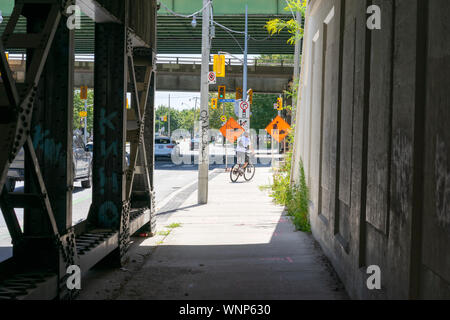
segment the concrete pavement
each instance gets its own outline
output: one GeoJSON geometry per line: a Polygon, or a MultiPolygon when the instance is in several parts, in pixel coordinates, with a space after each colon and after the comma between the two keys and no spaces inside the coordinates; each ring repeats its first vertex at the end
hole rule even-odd
{"type": "Polygon", "coordinates": [[[99,271],[91,277],[96,278],[80,295],[80,299],[253,299],[343,299],[348,298],[317,245],[310,235],[295,231],[291,222],[284,214],[283,208],[273,204],[267,193],[259,190],[259,186],[268,184],[271,176],[270,168],[258,168],[254,180],[248,183],[231,184],[228,173],[219,173],[209,183],[209,203],[204,206],[197,206],[197,192],[193,192],[179,208],[166,213],[160,212],[158,218],[160,234],[156,237],[143,240],[138,238],[130,253],[131,261],[124,271],[111,274],[103,274],[99,271]],[[169,224],[181,224],[176,228],[168,228],[169,224]]]}

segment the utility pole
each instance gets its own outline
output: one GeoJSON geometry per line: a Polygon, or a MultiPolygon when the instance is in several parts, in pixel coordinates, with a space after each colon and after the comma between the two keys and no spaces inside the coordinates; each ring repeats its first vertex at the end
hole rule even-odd
{"type": "Polygon", "coordinates": [[[211,5],[210,0],[203,0],[202,27],[202,56],[201,79],[200,115],[200,129],[198,177],[198,204],[207,204],[208,200],[208,186],[209,164],[209,150],[208,146],[209,138],[209,110],[208,106],[209,94],[209,86],[208,77],[209,69],[211,40],[210,35],[210,15],[211,5]]]}
{"type": "Polygon", "coordinates": [[[85,101],[85,109],[86,115],[85,113],[86,117],[84,119],[84,144],[86,147],[87,141],[87,107],[88,107],[87,103],[88,103],[86,98],[85,101]]]}
{"type": "MultiPolygon", "coordinates": [[[[248,46],[248,37],[249,39],[248,30],[248,6],[246,3],[245,14],[245,39],[244,56],[243,77],[243,101],[247,101],[248,99],[248,46]]],[[[247,122],[248,124],[248,128],[250,131],[250,119],[251,107],[247,110],[248,114],[247,122]]]]}
{"type": "Polygon", "coordinates": [[[170,119],[170,110],[171,106],[170,101],[171,103],[170,98],[170,94],[169,92],[168,103],[168,137],[171,138],[171,134],[170,119]]]}
{"type": "Polygon", "coordinates": [[[245,14],[245,42],[244,55],[243,76],[243,101],[247,101],[247,77],[248,77],[247,73],[248,61],[247,57],[248,53],[248,5],[246,5],[245,14]]]}

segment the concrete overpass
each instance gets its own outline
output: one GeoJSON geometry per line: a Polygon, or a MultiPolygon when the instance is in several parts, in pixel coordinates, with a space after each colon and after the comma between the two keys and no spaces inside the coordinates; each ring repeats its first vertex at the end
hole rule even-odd
{"type": "MultiPolygon", "coordinates": [[[[200,92],[200,84],[201,58],[159,57],[157,61],[156,89],[162,91],[187,91],[200,92]]],[[[271,60],[254,58],[249,60],[248,77],[248,87],[253,89],[255,93],[280,93],[288,88],[288,84],[292,81],[293,69],[293,60],[286,59],[276,60],[271,60]]],[[[75,67],[74,83],[75,89],[85,85],[90,88],[94,88],[94,56],[76,56],[75,67]]],[[[217,84],[210,87],[212,92],[217,90],[218,85],[226,85],[228,89],[234,92],[235,88],[242,87],[242,75],[243,71],[241,62],[235,58],[231,58],[226,61],[226,78],[217,78],[217,84]]],[[[16,55],[10,56],[10,64],[15,77],[19,82],[24,80],[26,63],[23,55],[16,55]]]]}

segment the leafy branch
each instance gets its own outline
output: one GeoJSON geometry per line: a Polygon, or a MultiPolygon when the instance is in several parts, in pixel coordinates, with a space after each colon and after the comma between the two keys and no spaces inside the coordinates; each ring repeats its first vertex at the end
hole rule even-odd
{"type": "MultiPolygon", "coordinates": [[[[292,36],[286,41],[292,45],[301,40],[304,34],[304,30],[301,24],[295,19],[285,20],[276,18],[270,20],[266,23],[265,27],[268,31],[270,35],[279,34],[283,30],[287,30],[292,36]]],[[[307,0],[287,0],[287,6],[283,9],[286,11],[296,12],[300,12],[303,18],[305,16],[307,0]]]]}

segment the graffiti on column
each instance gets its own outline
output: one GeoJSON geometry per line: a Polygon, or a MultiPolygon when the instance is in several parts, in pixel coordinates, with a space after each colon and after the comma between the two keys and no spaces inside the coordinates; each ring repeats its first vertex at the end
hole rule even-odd
{"type": "MultiPolygon", "coordinates": [[[[99,123],[100,127],[100,135],[102,136],[101,145],[101,151],[102,163],[107,163],[109,162],[118,156],[117,141],[108,146],[106,146],[105,136],[107,128],[112,131],[114,131],[115,127],[112,121],[118,114],[116,111],[107,116],[105,108],[100,109],[100,119],[99,123]]],[[[99,207],[99,222],[106,227],[116,227],[112,224],[117,221],[119,216],[119,210],[114,202],[110,201],[106,201],[99,207]]],[[[99,167],[98,175],[100,178],[100,192],[103,196],[105,192],[104,186],[105,187],[107,180],[104,167],[99,167]]],[[[112,187],[109,191],[116,195],[119,191],[118,184],[118,175],[114,171],[109,179],[112,187]]]]}
{"type": "Polygon", "coordinates": [[[201,164],[207,163],[208,158],[207,145],[208,147],[209,137],[209,115],[207,110],[202,110],[200,114],[201,128],[201,137],[202,141],[200,153],[201,153],[200,162],[201,164]]]}

